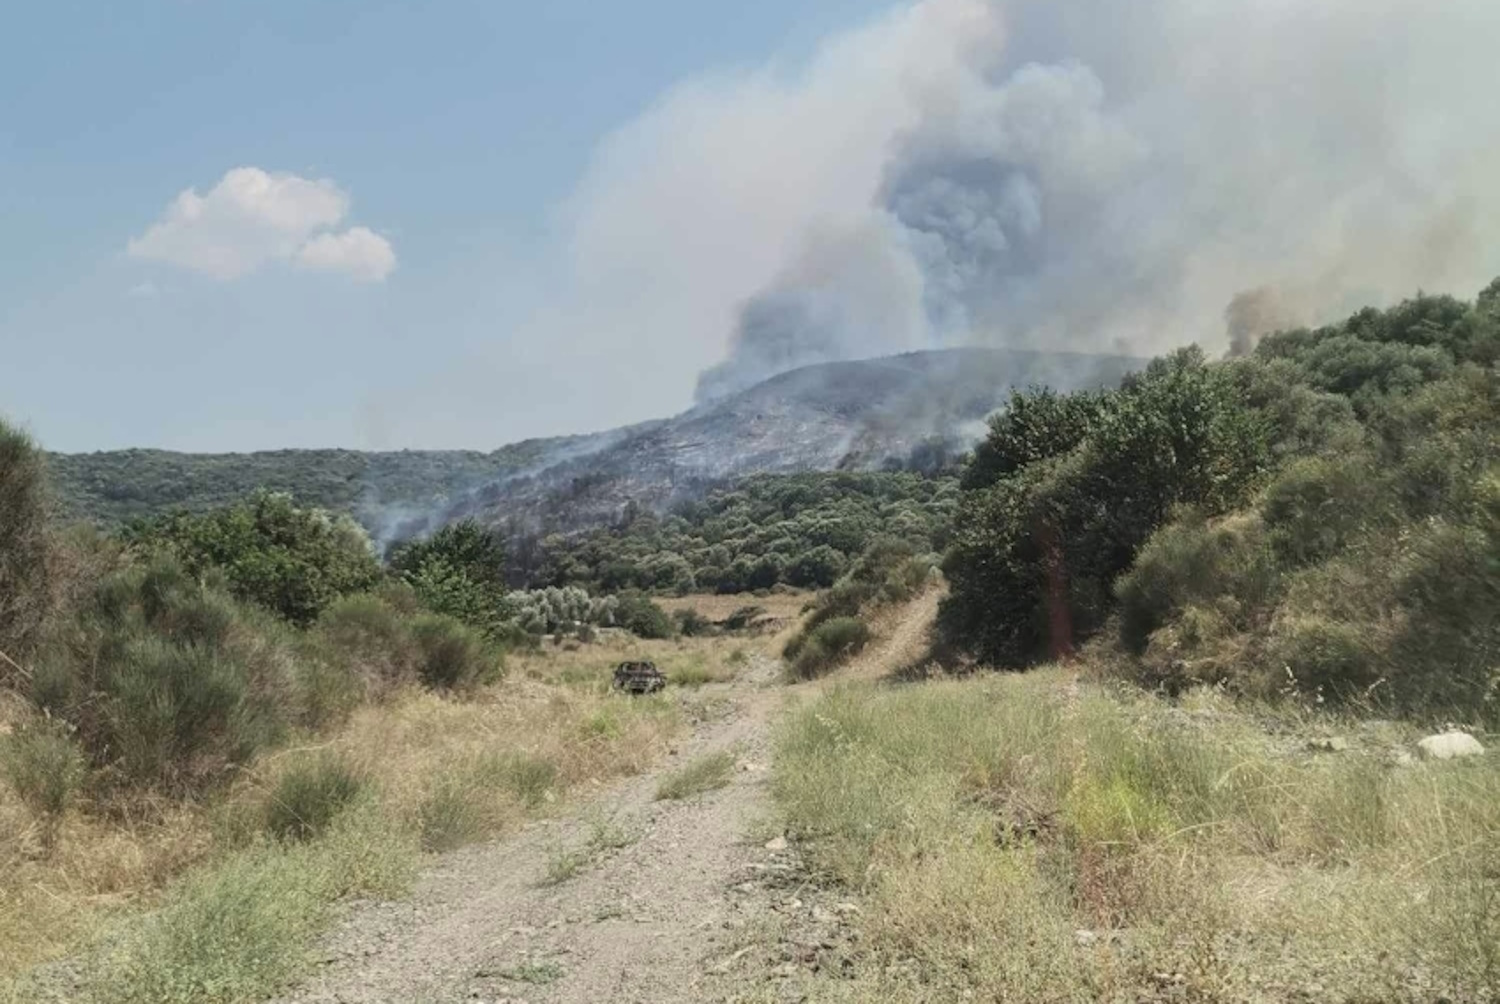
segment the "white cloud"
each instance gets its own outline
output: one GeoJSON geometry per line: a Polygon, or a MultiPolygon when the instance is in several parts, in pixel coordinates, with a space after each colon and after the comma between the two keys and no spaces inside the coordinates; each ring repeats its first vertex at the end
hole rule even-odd
{"type": "Polygon", "coordinates": [[[192,188],[179,193],[159,220],[141,236],[130,241],[126,252],[132,257],[169,263],[224,280],[242,277],[271,262],[284,261],[308,268],[343,272],[362,281],[380,281],[395,267],[395,253],[387,241],[362,226],[338,233],[331,230],[349,214],[350,197],[329,179],[310,180],[290,173],[271,173],[256,167],[241,167],[229,170],[211,190],[201,195],[192,188]]]}
{"type": "Polygon", "coordinates": [[[137,284],[130,287],[127,292],[128,296],[135,299],[152,299],[157,298],[160,294],[158,287],[153,283],[149,281],[145,281],[137,284]]]}
{"type": "Polygon", "coordinates": [[[308,269],[344,272],[356,280],[374,282],[383,281],[396,266],[396,257],[392,246],[386,239],[364,227],[355,227],[341,233],[323,233],[311,239],[298,250],[296,260],[299,265],[308,269]]]}

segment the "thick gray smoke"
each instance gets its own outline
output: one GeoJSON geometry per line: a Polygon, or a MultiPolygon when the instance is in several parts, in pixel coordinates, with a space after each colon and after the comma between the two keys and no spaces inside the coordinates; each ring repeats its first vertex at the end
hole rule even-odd
{"type": "MultiPolygon", "coordinates": [[[[390,423],[414,438],[473,444],[618,425],[680,411],[698,391],[709,397],[801,363],[967,344],[1150,354],[1195,340],[1214,352],[1229,349],[1225,311],[1239,293],[1278,307],[1272,316],[1311,323],[1424,290],[1473,295],[1500,269],[1500,58],[1500,1],[1487,0],[912,0],[869,24],[832,37],[806,57],[684,81],[603,142],[558,220],[557,240],[536,257],[536,275],[512,279],[519,320],[486,340],[488,360],[468,360],[422,389],[381,399],[390,423]]],[[[1236,310],[1247,346],[1265,317],[1236,310]]]]}
{"type": "MultiPolygon", "coordinates": [[[[828,46],[799,79],[772,87],[758,77],[713,96],[725,115],[785,117],[778,155],[784,172],[844,181],[824,207],[809,199],[778,238],[778,261],[731,313],[726,360],[701,374],[699,399],[718,396],[797,365],[925,347],[968,343],[1147,353],[1190,340],[1242,352],[1271,327],[1318,320],[1425,288],[1471,293],[1500,269],[1500,109],[1500,64],[1491,53],[1500,33],[1500,5],[1490,0],[1321,0],[1013,0],[923,0],[828,46]],[[842,142],[801,141],[815,127],[841,134],[842,142]]],[[[736,193],[747,210],[778,195],[769,184],[736,193]]],[[[680,114],[671,102],[654,114],[670,122],[680,114]]],[[[799,180],[799,193],[821,188],[799,180]]]]}

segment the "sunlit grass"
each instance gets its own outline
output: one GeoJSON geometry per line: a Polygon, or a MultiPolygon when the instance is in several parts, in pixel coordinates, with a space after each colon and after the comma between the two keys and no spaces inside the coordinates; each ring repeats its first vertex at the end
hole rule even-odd
{"type": "MultiPolygon", "coordinates": [[[[845,685],[792,713],[779,732],[773,784],[778,806],[812,869],[826,881],[867,897],[865,928],[873,961],[852,982],[824,988],[831,1000],[1003,999],[1012,1000],[1133,1000],[1153,990],[1153,974],[1171,974],[1189,995],[1211,1000],[1295,996],[1306,986],[1331,986],[1363,1000],[1398,1000],[1418,985],[1457,999],[1478,999],[1500,986],[1500,771],[1493,762],[1397,767],[1393,749],[1363,749],[1332,755],[1309,752],[1303,734],[1268,733],[1222,705],[1209,714],[1193,714],[1145,697],[1118,696],[1047,670],[1029,675],[902,688],[845,685]]],[[[1330,722],[1309,720],[1306,735],[1325,733],[1330,722]]]]}

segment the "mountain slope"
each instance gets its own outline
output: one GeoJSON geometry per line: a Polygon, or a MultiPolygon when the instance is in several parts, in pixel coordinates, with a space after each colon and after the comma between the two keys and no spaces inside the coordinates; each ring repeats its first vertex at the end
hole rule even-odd
{"type": "Polygon", "coordinates": [[[246,454],[204,455],[142,450],[52,456],[52,472],[68,514],[108,525],[176,508],[201,509],[227,502],[259,488],[287,491],[308,503],[353,513],[382,541],[416,532],[464,515],[535,530],[570,530],[610,520],[629,502],[656,508],[700,495],[709,487],[746,474],[924,465],[924,454],[962,449],[977,436],[982,418],[1001,406],[1012,388],[1040,383],[1065,390],[1115,383],[1139,362],[1130,358],[980,349],[956,349],[814,366],[782,374],[737,394],[701,405],[673,418],[596,434],[532,440],[490,452],[293,450],[246,454]]]}
{"type": "Polygon", "coordinates": [[[489,484],[455,506],[445,517],[475,516],[492,523],[509,522],[533,531],[567,531],[613,519],[629,502],[657,509],[702,495],[707,488],[748,474],[924,466],[926,454],[956,454],[980,435],[982,419],[1003,405],[1013,388],[1041,384],[1065,390],[1113,384],[1138,363],[1130,358],[980,349],[957,349],[914,353],[881,359],[821,364],[781,374],[743,392],[700,405],[672,419],[645,427],[593,452],[489,484]]]}

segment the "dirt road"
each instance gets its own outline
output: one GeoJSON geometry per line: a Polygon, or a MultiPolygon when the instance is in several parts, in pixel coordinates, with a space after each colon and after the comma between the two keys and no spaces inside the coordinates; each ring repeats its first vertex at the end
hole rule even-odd
{"type": "MultiPolygon", "coordinates": [[[[802,1000],[804,983],[816,972],[846,968],[857,948],[858,907],[804,881],[796,850],[775,834],[769,790],[772,722],[787,702],[810,698],[821,686],[780,684],[774,643],[755,656],[732,683],[702,688],[699,703],[712,709],[667,761],[509,839],[445,856],[423,879],[414,897],[404,902],[362,905],[322,944],[318,972],[275,1004],[447,1004],[470,1000],[494,1004],[657,1004],[802,1000]],[[728,786],[683,801],[657,801],[661,777],[698,758],[727,750],[737,763],[728,786]]],[[[879,618],[875,643],[836,677],[872,679],[908,668],[920,659],[939,596],[935,590],[879,618]]]]}
{"type": "Polygon", "coordinates": [[[709,706],[718,708],[658,770],[629,780],[552,820],[534,824],[513,839],[452,854],[425,877],[411,901],[361,906],[320,948],[320,970],[281,1004],[437,1004],[441,1002],[695,1002],[740,999],[746,967],[766,960],[757,934],[776,913],[781,893],[761,878],[793,870],[767,848],[769,720],[785,696],[775,684],[775,663],[761,655],[735,683],[706,689],[709,706]],[[660,776],[698,757],[721,751],[731,751],[737,765],[729,786],[683,801],[656,801],[660,776]],[[576,866],[578,874],[552,882],[576,866]]]}

